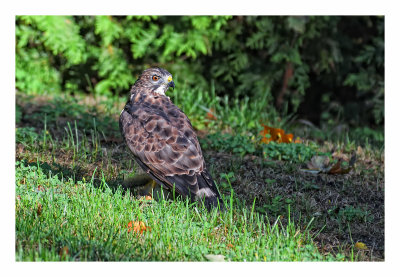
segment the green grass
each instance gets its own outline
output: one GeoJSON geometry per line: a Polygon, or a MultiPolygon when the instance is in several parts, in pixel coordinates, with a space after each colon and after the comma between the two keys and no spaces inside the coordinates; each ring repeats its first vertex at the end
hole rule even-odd
{"type": "MultiPolygon", "coordinates": [[[[215,132],[222,129],[233,131],[239,134],[249,134],[249,132],[257,133],[259,127],[261,122],[272,124],[276,126],[281,126],[276,112],[275,109],[267,109],[271,104],[266,92],[263,98],[256,101],[251,101],[250,97],[246,96],[241,99],[237,98],[220,97],[216,95],[214,86],[212,82],[209,90],[195,89],[189,89],[185,87],[167,92],[173,102],[183,110],[191,120],[194,127],[200,130],[204,129],[215,132]],[[216,119],[212,120],[206,116],[211,110],[216,119]]],[[[177,80],[177,83],[181,81],[177,80]]]]}
{"type": "Polygon", "coordinates": [[[334,256],[323,257],[314,245],[307,230],[299,230],[291,220],[285,227],[278,221],[271,225],[266,217],[252,211],[230,207],[227,212],[221,213],[214,211],[209,213],[183,200],[170,201],[161,199],[160,201],[144,201],[135,199],[130,193],[119,188],[112,190],[103,179],[99,187],[94,186],[93,181],[76,181],[53,175],[50,170],[47,174],[38,166],[26,166],[21,162],[16,163],[16,261],[96,260],[111,261],[129,260],[134,261],[205,261],[208,254],[223,255],[227,261],[292,261],[315,260],[335,260],[334,256]],[[129,232],[127,226],[130,221],[142,221],[152,229],[141,235],[129,232]]]}
{"type": "MultiPolygon", "coordinates": [[[[144,202],[137,199],[137,189],[125,182],[139,172],[118,131],[118,115],[126,99],[120,98],[94,98],[68,95],[44,98],[17,94],[16,159],[16,260],[136,260],[203,261],[210,255],[223,255],[226,261],[381,260],[383,256],[383,188],[382,149],[376,150],[373,145],[365,146],[354,171],[362,172],[343,176],[306,175],[298,171],[315,154],[330,152],[333,146],[348,155],[359,148],[355,141],[332,143],[322,146],[310,140],[300,144],[259,144],[258,131],[244,125],[238,125],[225,134],[209,133],[200,139],[207,164],[226,202],[228,210],[220,214],[208,213],[182,199],[144,202]],[[127,230],[129,221],[144,221],[152,230],[138,237],[127,230]],[[371,247],[371,241],[379,240],[378,257],[372,256],[372,251],[357,251],[353,244],[360,240],[371,247]],[[336,238],[332,243],[328,238],[336,238]],[[369,234],[366,238],[365,229],[369,234]]],[[[216,123],[204,120],[206,112],[202,106],[210,101],[199,96],[205,93],[192,91],[191,107],[185,98],[178,98],[178,103],[194,122],[212,132],[223,125],[221,118],[216,123]]],[[[231,120],[241,108],[232,106],[231,120]]],[[[251,116],[250,111],[242,116],[251,116]]],[[[227,117],[229,109],[225,107],[227,117]]]]}
{"type": "Polygon", "coordinates": [[[226,152],[243,156],[247,154],[257,155],[269,159],[290,161],[292,163],[298,163],[310,160],[315,155],[326,155],[329,154],[318,151],[318,146],[312,142],[308,142],[307,144],[299,143],[280,143],[272,142],[265,144],[260,142],[261,136],[252,135],[251,137],[238,134],[230,134],[228,133],[222,134],[218,132],[216,133],[209,134],[202,138],[199,139],[203,149],[207,150],[212,149],[221,152],[226,152]]]}

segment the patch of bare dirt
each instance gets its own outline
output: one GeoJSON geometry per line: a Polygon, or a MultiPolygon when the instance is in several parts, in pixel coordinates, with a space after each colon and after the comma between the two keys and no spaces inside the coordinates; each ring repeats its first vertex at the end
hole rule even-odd
{"type": "Polygon", "coordinates": [[[252,205],[255,197],[256,210],[267,215],[272,222],[279,216],[285,219],[287,215],[287,207],[290,203],[291,219],[305,227],[313,219],[311,226],[317,243],[322,251],[333,252],[350,250],[350,246],[359,241],[367,245],[368,250],[360,250],[359,258],[363,260],[384,260],[384,181],[383,170],[368,172],[362,170],[363,166],[369,167],[369,162],[365,165],[360,161],[356,171],[341,175],[315,174],[306,173],[299,170],[305,166],[277,161],[268,161],[258,157],[250,156],[242,158],[224,153],[206,152],[207,163],[212,166],[213,174],[220,184],[226,181],[224,177],[218,177],[219,173],[234,172],[234,179],[231,184],[239,199],[244,199],[248,206],[252,205]]]}

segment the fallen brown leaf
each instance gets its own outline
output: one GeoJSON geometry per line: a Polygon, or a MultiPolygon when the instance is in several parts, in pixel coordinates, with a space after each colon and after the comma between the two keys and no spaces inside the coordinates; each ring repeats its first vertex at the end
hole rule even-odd
{"type": "Polygon", "coordinates": [[[353,155],[348,163],[348,166],[346,167],[343,166],[343,161],[341,158],[332,165],[329,164],[330,160],[328,156],[314,156],[308,164],[307,162],[307,169],[300,169],[301,171],[313,174],[325,173],[328,174],[346,174],[350,172],[353,168],[356,160],[356,154],[353,154],[353,155]]]}
{"type": "Polygon", "coordinates": [[[143,234],[144,231],[151,231],[151,228],[146,226],[144,222],[140,221],[132,221],[128,223],[128,233],[130,232],[140,234],[138,233],[143,234]]]}
{"type": "Polygon", "coordinates": [[[68,246],[65,246],[61,248],[59,252],[59,256],[64,257],[68,255],[69,254],[69,250],[68,246]]]}
{"type": "Polygon", "coordinates": [[[42,205],[39,203],[38,203],[36,212],[38,216],[40,216],[42,212],[42,205]]]}

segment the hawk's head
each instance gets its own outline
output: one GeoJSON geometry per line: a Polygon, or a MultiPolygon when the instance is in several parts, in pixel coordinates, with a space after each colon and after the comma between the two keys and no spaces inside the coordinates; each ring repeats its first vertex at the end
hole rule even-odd
{"type": "Polygon", "coordinates": [[[163,95],[165,95],[165,93],[168,89],[170,87],[174,88],[176,86],[172,80],[172,75],[166,70],[162,68],[155,67],[144,70],[135,83],[134,87],[145,88],[153,92],[163,95]]]}

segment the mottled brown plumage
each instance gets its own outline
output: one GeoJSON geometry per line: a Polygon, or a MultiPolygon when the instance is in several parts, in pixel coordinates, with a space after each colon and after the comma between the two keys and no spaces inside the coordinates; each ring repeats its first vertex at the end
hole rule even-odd
{"type": "Polygon", "coordinates": [[[121,113],[119,122],[121,131],[126,143],[133,154],[136,161],[157,183],[168,189],[175,187],[175,191],[184,196],[189,196],[192,201],[203,199],[207,208],[213,207],[223,206],[219,193],[213,180],[207,170],[196,134],[188,118],[165,94],[169,87],[174,87],[171,74],[163,68],[150,68],[143,72],[133,86],[130,92],[130,98],[121,113]]]}

